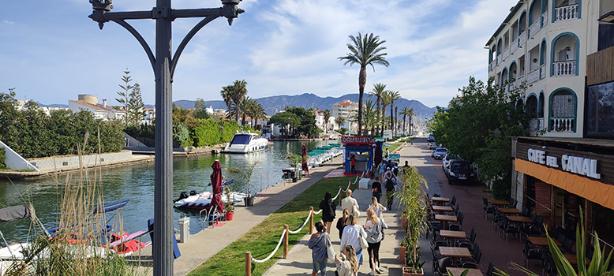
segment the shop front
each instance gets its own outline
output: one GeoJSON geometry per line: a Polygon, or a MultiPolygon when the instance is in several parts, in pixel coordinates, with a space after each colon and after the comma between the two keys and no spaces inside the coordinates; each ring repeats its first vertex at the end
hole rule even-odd
{"type": "Polygon", "coordinates": [[[563,234],[569,238],[575,238],[575,230],[580,218],[580,211],[584,214],[586,227],[591,232],[596,231],[601,239],[608,244],[614,244],[614,141],[608,140],[532,137],[519,137],[514,142],[514,168],[516,176],[516,182],[512,191],[519,203],[519,208],[530,215],[542,217],[545,224],[552,230],[563,234]]]}
{"type": "MultiPolygon", "coordinates": [[[[348,136],[350,135],[342,137],[341,141],[344,147],[344,175],[359,175],[365,172],[369,172],[372,170],[374,161],[375,153],[377,145],[375,139],[371,137],[361,136],[348,136]]],[[[381,149],[381,142],[380,147],[381,149]]]]}

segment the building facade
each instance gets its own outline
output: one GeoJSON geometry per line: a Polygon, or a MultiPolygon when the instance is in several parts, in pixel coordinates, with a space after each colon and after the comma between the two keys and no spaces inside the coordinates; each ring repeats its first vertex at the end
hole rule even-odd
{"type": "Polygon", "coordinates": [[[560,234],[566,240],[575,240],[575,229],[582,215],[585,219],[585,225],[590,232],[596,231],[604,245],[614,249],[614,187],[614,133],[614,0],[591,1],[587,0],[536,0],[519,2],[489,42],[489,74],[500,85],[508,89],[522,88],[525,109],[533,118],[533,137],[518,137],[514,139],[512,148],[513,166],[511,196],[517,203],[516,207],[535,217],[541,217],[552,233],[560,234]]]}
{"type": "Polygon", "coordinates": [[[345,100],[334,105],[332,111],[332,117],[339,118],[343,118],[343,123],[337,127],[346,129],[350,134],[355,134],[357,131],[357,121],[356,121],[358,110],[358,103],[355,103],[349,100],[345,100]]]}
{"type": "Polygon", "coordinates": [[[92,113],[95,118],[105,120],[120,120],[125,118],[125,112],[121,110],[116,109],[109,105],[107,103],[106,99],[99,103],[97,97],[95,96],[84,94],[79,94],[77,100],[69,100],[69,109],[74,112],[87,111],[92,113]]]}
{"type": "Polygon", "coordinates": [[[512,8],[509,14],[487,43],[489,51],[489,77],[494,78],[495,83],[508,90],[520,89],[524,95],[524,104],[531,117],[531,132],[535,135],[541,135],[551,137],[583,137],[585,119],[582,110],[585,103],[585,80],[587,69],[587,57],[599,50],[600,23],[598,19],[614,6],[614,1],[606,0],[597,1],[585,0],[522,0],[512,8]]]}

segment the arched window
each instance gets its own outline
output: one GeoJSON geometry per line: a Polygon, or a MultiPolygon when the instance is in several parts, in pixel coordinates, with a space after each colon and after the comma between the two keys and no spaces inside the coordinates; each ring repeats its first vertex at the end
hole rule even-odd
{"type": "Polygon", "coordinates": [[[574,91],[568,88],[559,88],[551,93],[549,99],[549,130],[555,132],[575,132],[577,123],[577,97],[574,91]]]}
{"type": "Polygon", "coordinates": [[[527,28],[527,18],[526,13],[527,12],[523,11],[519,19],[519,33],[521,34],[525,32],[527,28]]]}
{"type": "Polygon", "coordinates": [[[516,80],[517,76],[517,65],[515,61],[511,63],[509,70],[509,77],[508,79],[510,83],[514,82],[516,80]]]}
{"type": "Polygon", "coordinates": [[[541,92],[540,92],[538,100],[538,116],[539,118],[543,118],[544,116],[545,104],[544,95],[543,91],[541,92]]]}
{"type": "Polygon", "coordinates": [[[530,119],[531,118],[538,118],[538,100],[535,94],[531,94],[527,99],[526,101],[525,108],[526,112],[530,119]]]}
{"type": "Polygon", "coordinates": [[[576,34],[569,32],[565,32],[556,36],[553,40],[551,46],[551,76],[558,76],[579,75],[580,41],[576,34]]]}

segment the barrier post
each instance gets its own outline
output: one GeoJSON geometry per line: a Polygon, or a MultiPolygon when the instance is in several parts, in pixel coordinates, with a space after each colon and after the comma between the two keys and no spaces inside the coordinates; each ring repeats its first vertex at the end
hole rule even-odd
{"type": "Polygon", "coordinates": [[[312,207],[310,207],[309,218],[309,234],[311,234],[313,233],[314,223],[314,208],[312,207]]]}
{"type": "Polygon", "coordinates": [[[251,252],[247,251],[249,252],[245,252],[245,276],[251,276],[251,261],[252,257],[251,256],[251,252]]]}
{"type": "Polygon", "coordinates": [[[285,231],[284,232],[284,240],[283,242],[284,244],[283,259],[287,259],[289,246],[289,227],[286,223],[284,226],[285,231]]]}

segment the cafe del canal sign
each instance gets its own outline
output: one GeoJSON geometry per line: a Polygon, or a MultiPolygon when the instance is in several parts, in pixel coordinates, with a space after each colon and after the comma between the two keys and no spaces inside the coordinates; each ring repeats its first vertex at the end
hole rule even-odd
{"type": "Polygon", "coordinates": [[[601,179],[601,174],[597,172],[597,160],[565,154],[561,155],[561,157],[547,155],[546,151],[528,148],[528,161],[545,165],[549,167],[558,168],[562,170],[596,179],[601,179]]]}

